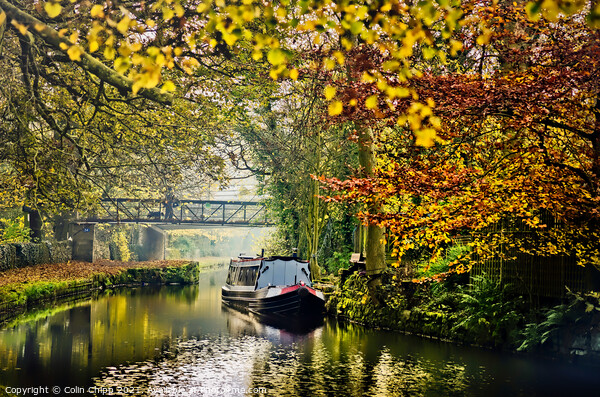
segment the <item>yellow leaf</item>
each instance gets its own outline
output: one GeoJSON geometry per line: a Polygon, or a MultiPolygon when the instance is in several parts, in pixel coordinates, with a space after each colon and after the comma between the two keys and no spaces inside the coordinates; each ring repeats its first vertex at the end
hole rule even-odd
{"type": "Polygon", "coordinates": [[[44,8],[47,14],[50,18],[54,18],[60,14],[62,10],[62,6],[58,3],[47,2],[46,4],[45,2],[44,8]]]}
{"type": "Polygon", "coordinates": [[[376,79],[367,72],[364,72],[361,79],[363,83],[364,82],[367,83],[371,83],[375,81],[376,79]]]}
{"type": "Polygon", "coordinates": [[[291,79],[293,80],[297,80],[299,76],[299,73],[297,69],[292,69],[289,74],[291,79]]]}
{"type": "Polygon", "coordinates": [[[439,129],[440,127],[441,129],[441,120],[439,117],[433,116],[431,117],[429,117],[430,124],[435,128],[439,129]]]}
{"type": "Polygon", "coordinates": [[[274,48],[269,51],[267,58],[269,62],[270,63],[275,66],[280,65],[286,62],[286,56],[284,52],[280,49],[278,48],[274,48]]]}
{"type": "Polygon", "coordinates": [[[159,48],[155,46],[151,46],[145,51],[147,52],[149,56],[157,57],[160,53],[160,48],[159,48]]]}
{"type": "Polygon", "coordinates": [[[129,58],[119,57],[114,61],[114,67],[116,71],[122,74],[124,74],[129,68],[129,58]]]}
{"type": "Polygon", "coordinates": [[[408,88],[402,87],[398,87],[395,92],[397,97],[403,98],[408,97],[410,94],[410,92],[408,88]]]}
{"type": "Polygon", "coordinates": [[[493,32],[494,31],[488,30],[487,29],[483,31],[481,35],[478,36],[476,40],[477,44],[482,45],[488,44],[492,36],[493,32]]]}
{"type": "Polygon", "coordinates": [[[131,20],[129,17],[125,16],[126,17],[123,17],[117,25],[117,30],[124,35],[125,35],[129,27],[129,24],[131,20]]]}
{"type": "Polygon", "coordinates": [[[19,23],[15,20],[12,20],[11,23],[14,26],[18,29],[21,34],[22,35],[26,35],[28,31],[27,27],[24,25],[19,23]]]}
{"type": "Polygon", "coordinates": [[[259,61],[263,56],[262,52],[258,50],[254,50],[252,53],[252,57],[255,61],[259,61]]]}
{"type": "Polygon", "coordinates": [[[89,43],[89,52],[92,53],[98,50],[99,46],[99,44],[97,40],[90,40],[89,43]]]}
{"type": "Polygon", "coordinates": [[[81,60],[81,56],[83,53],[82,49],[78,46],[77,45],[73,45],[67,50],[67,54],[68,54],[70,59],[74,61],[79,61],[81,60]]]}
{"type": "Polygon", "coordinates": [[[171,92],[175,90],[176,88],[174,83],[170,80],[168,80],[162,85],[161,90],[171,92]]]}
{"type": "Polygon", "coordinates": [[[433,146],[435,140],[437,136],[435,129],[426,128],[415,131],[416,139],[415,145],[420,146],[429,147],[433,146]]]}
{"type": "Polygon", "coordinates": [[[450,48],[450,52],[452,56],[456,56],[457,52],[461,50],[462,50],[463,46],[462,42],[461,42],[457,40],[450,40],[451,45],[450,48]]]}
{"type": "Polygon", "coordinates": [[[330,104],[328,108],[328,112],[330,116],[335,116],[341,114],[343,110],[343,104],[339,101],[335,101],[331,103],[330,104]]]}
{"type": "Polygon", "coordinates": [[[422,50],[423,55],[426,60],[431,59],[436,55],[436,51],[434,48],[428,47],[423,47],[422,50]]]}
{"type": "Polygon", "coordinates": [[[132,86],[132,91],[135,96],[143,86],[144,84],[143,80],[138,80],[134,82],[132,86]]]}
{"type": "Polygon", "coordinates": [[[175,14],[175,12],[171,9],[166,6],[162,8],[162,11],[164,20],[170,20],[175,14]]]}
{"type": "Polygon", "coordinates": [[[324,68],[327,70],[332,70],[334,69],[336,65],[336,61],[332,59],[328,58],[323,61],[324,68]]]}
{"type": "Polygon", "coordinates": [[[335,51],[333,54],[336,59],[338,63],[338,64],[343,65],[345,61],[345,58],[343,54],[339,51],[335,51]]]}
{"type": "Polygon", "coordinates": [[[105,16],[103,8],[103,6],[99,4],[96,4],[91,8],[90,13],[93,18],[102,18],[105,16]]]}
{"type": "Polygon", "coordinates": [[[116,52],[114,48],[112,47],[105,47],[104,52],[104,56],[107,60],[111,60],[115,58],[116,54],[116,52]]]}
{"type": "Polygon", "coordinates": [[[324,90],[325,99],[330,100],[335,96],[336,92],[336,88],[331,86],[327,86],[324,90]]]}
{"type": "Polygon", "coordinates": [[[223,40],[230,46],[232,46],[238,39],[238,37],[234,34],[224,33],[223,36],[223,40]]]}
{"type": "Polygon", "coordinates": [[[144,74],[148,77],[147,78],[144,85],[142,86],[145,88],[152,88],[157,86],[160,81],[160,68],[157,67],[156,69],[151,71],[152,72],[147,72],[144,74]]]}
{"type": "Polygon", "coordinates": [[[372,95],[367,98],[365,102],[365,106],[369,109],[375,109],[377,106],[377,97],[376,95],[372,95]]]}
{"type": "Polygon", "coordinates": [[[5,22],[6,18],[6,14],[3,10],[1,13],[0,11],[0,25],[1,25],[5,22]]]}

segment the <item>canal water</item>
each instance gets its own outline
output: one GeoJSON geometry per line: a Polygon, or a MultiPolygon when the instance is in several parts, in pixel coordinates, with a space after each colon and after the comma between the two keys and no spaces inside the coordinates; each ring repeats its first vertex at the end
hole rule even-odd
{"type": "Polygon", "coordinates": [[[14,393],[21,393],[27,388],[27,395],[224,396],[556,396],[598,395],[600,391],[598,368],[504,354],[384,331],[370,330],[356,325],[339,323],[328,319],[303,329],[289,328],[284,324],[264,324],[249,316],[222,308],[219,289],[225,278],[225,270],[204,274],[199,285],[136,288],[114,291],[97,299],[68,305],[49,311],[33,313],[19,322],[0,331],[0,384],[14,393]]]}

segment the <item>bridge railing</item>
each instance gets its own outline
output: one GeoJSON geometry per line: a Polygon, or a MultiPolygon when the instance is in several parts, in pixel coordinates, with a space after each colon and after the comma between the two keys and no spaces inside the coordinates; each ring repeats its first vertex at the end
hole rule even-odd
{"type": "Polygon", "coordinates": [[[171,201],[152,199],[140,199],[118,198],[114,199],[102,199],[97,213],[84,215],[81,220],[89,222],[120,222],[183,223],[225,225],[248,225],[262,226],[272,224],[268,218],[266,209],[264,204],[258,202],[248,201],[189,200],[175,200],[171,201]]]}

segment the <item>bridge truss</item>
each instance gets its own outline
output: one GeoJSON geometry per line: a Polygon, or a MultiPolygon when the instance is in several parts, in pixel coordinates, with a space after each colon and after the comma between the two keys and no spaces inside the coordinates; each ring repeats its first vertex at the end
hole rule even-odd
{"type": "Polygon", "coordinates": [[[266,226],[274,224],[268,219],[265,205],[259,202],[247,201],[184,200],[169,201],[153,199],[140,199],[118,198],[116,199],[101,199],[99,210],[95,213],[80,217],[78,222],[103,223],[161,223],[184,224],[217,225],[252,226],[266,226]]]}

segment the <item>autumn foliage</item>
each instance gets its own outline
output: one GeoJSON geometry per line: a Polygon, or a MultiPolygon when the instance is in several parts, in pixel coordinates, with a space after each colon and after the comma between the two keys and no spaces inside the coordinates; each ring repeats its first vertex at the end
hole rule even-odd
{"type": "MultiPolygon", "coordinates": [[[[378,165],[375,177],[344,180],[320,178],[332,190],[328,200],[362,203],[366,209],[370,202],[381,202],[386,211],[375,214],[365,211],[358,214],[365,223],[375,223],[386,227],[393,257],[402,258],[411,248],[429,252],[434,261],[458,234],[472,236],[471,253],[453,263],[457,272],[467,271],[475,261],[501,255],[509,259],[519,252],[545,256],[556,255],[576,256],[579,264],[600,266],[600,211],[600,64],[600,33],[586,25],[581,16],[565,17],[553,22],[543,19],[531,22],[523,9],[507,4],[500,7],[471,8],[468,12],[485,21],[490,33],[488,41],[463,29],[454,37],[462,42],[462,49],[444,65],[414,56],[415,77],[402,83],[403,93],[392,100],[378,93],[376,85],[396,86],[400,83],[394,75],[370,82],[366,78],[348,85],[339,84],[337,90],[347,103],[354,97],[356,106],[339,115],[354,123],[367,120],[377,133],[378,165]]],[[[363,54],[355,53],[356,66],[362,75],[385,76],[386,57],[366,55],[372,50],[366,47],[363,54]]]]}

